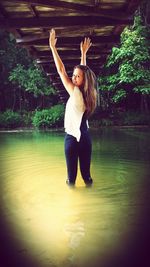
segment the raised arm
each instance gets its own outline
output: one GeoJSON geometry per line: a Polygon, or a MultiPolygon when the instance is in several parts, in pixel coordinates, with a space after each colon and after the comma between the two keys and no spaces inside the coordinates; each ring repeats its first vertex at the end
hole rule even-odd
{"type": "Polygon", "coordinates": [[[89,49],[90,48],[92,44],[90,38],[85,38],[84,41],[83,40],[80,44],[81,57],[81,61],[80,64],[82,65],[86,65],[86,54],[89,49]]]}
{"type": "Polygon", "coordinates": [[[50,32],[49,43],[50,48],[52,52],[53,57],[56,67],[58,74],[59,74],[63,84],[65,88],[68,92],[70,95],[73,91],[74,86],[72,82],[69,78],[66,72],[65,67],[57,51],[56,45],[57,39],[55,34],[55,30],[53,28],[50,32]]]}

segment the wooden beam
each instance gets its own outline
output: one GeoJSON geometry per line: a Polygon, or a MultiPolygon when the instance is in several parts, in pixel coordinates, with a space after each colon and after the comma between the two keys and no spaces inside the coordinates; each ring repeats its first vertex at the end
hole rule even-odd
{"type": "MultiPolygon", "coordinates": [[[[46,72],[47,76],[49,76],[51,80],[55,80],[56,81],[60,80],[60,75],[59,77],[58,72],[53,72],[55,71],[51,72],[46,72]]],[[[71,76],[72,74],[72,70],[70,71],[68,71],[67,74],[71,76]]]]}
{"type": "Polygon", "coordinates": [[[38,14],[36,10],[34,5],[31,4],[30,7],[30,11],[31,9],[32,14],[34,17],[38,17],[38,14]]]}
{"type": "Polygon", "coordinates": [[[15,0],[18,4],[20,3],[24,3],[33,5],[37,6],[36,5],[40,6],[57,8],[57,7],[61,8],[68,9],[68,12],[72,10],[73,11],[84,13],[88,12],[89,13],[93,12],[97,14],[100,14],[104,16],[112,16],[116,17],[118,15],[122,15],[123,18],[124,16],[123,7],[118,9],[119,8],[114,9],[113,6],[113,2],[112,5],[112,9],[111,7],[105,10],[106,9],[101,8],[102,4],[100,1],[94,3],[90,3],[90,5],[86,4],[82,4],[73,2],[53,0],[15,0]],[[122,14],[119,13],[122,12],[122,14]]]}
{"type": "Polygon", "coordinates": [[[117,25],[123,24],[124,25],[133,23],[133,19],[128,18],[122,20],[117,18],[109,18],[98,16],[84,16],[84,20],[82,16],[65,16],[59,17],[61,16],[57,17],[53,17],[25,18],[9,18],[11,19],[0,18],[0,27],[5,29],[12,28],[20,28],[25,27],[29,28],[36,27],[46,27],[50,29],[53,27],[57,27],[61,25],[61,27],[72,26],[77,25],[81,27],[84,26],[91,24],[90,25],[104,26],[117,25]]]}
{"type": "Polygon", "coordinates": [[[2,17],[7,18],[9,17],[8,14],[1,4],[0,5],[0,15],[1,13],[2,17]]]}
{"type": "MultiPolygon", "coordinates": [[[[105,59],[106,57],[105,55],[101,55],[95,56],[96,55],[92,55],[87,57],[88,62],[92,62],[94,63],[101,60],[105,59]]],[[[64,63],[68,63],[73,62],[73,63],[77,61],[80,62],[80,57],[76,57],[68,56],[66,57],[61,57],[61,58],[64,63]]],[[[36,59],[37,64],[53,64],[54,62],[53,58],[51,57],[43,59],[36,59]]]]}
{"type": "MultiPolygon", "coordinates": [[[[100,71],[101,70],[104,63],[102,64],[98,66],[99,65],[93,66],[88,66],[95,72],[96,76],[100,71]]],[[[43,66],[43,69],[46,73],[53,74],[53,72],[56,72],[56,69],[55,68],[51,68],[48,66],[43,66]]],[[[66,67],[67,74],[68,74],[70,78],[72,77],[73,67],[74,66],[70,67],[66,67]]],[[[52,81],[54,79],[55,81],[55,78],[52,78],[52,81]]]]}
{"type": "MultiPolygon", "coordinates": [[[[61,26],[56,28],[56,36],[60,38],[67,38],[68,36],[71,37],[76,38],[80,37],[81,39],[85,37],[90,36],[92,39],[92,36],[104,36],[113,35],[113,32],[115,32],[115,28],[119,28],[118,29],[114,35],[120,35],[120,34],[125,26],[126,25],[120,25],[115,27],[113,26],[100,27],[97,25],[92,25],[91,27],[90,23],[88,26],[82,26],[82,28],[78,26],[74,26],[68,27],[70,26],[65,27],[61,27],[61,26]],[[120,28],[120,33],[119,31],[120,28]]],[[[42,32],[39,34],[38,34],[31,29],[30,33],[27,36],[26,32],[26,28],[25,31],[24,38],[20,40],[16,40],[19,42],[32,42],[41,40],[46,39],[46,41],[49,37],[49,30],[51,29],[44,28],[42,32]]],[[[24,29],[22,29],[23,34],[24,33],[24,29]]]]}
{"type": "MultiPolygon", "coordinates": [[[[27,38],[29,39],[24,38],[16,39],[17,44],[26,45],[44,45],[49,46],[49,41],[48,36],[47,38],[41,39],[33,39],[27,38]]],[[[65,47],[65,44],[72,45],[76,44],[75,47],[78,46],[83,39],[83,37],[58,37],[57,40],[57,46],[60,47],[60,46],[65,47]]],[[[120,36],[118,35],[111,35],[109,36],[89,36],[94,44],[97,43],[106,43],[110,42],[112,43],[119,42],[120,40],[120,36]]]]}
{"type": "MultiPolygon", "coordinates": [[[[9,18],[9,15],[7,11],[3,8],[2,4],[0,4],[0,13],[3,18],[9,18]]],[[[10,32],[17,38],[21,38],[22,36],[19,30],[14,29],[10,32]]]]}
{"type": "MultiPolygon", "coordinates": [[[[97,60],[91,60],[87,59],[87,65],[91,66],[91,68],[94,67],[92,68],[99,66],[103,64],[104,61],[105,63],[106,57],[103,57],[103,58],[96,61],[97,60]]],[[[42,68],[47,68],[47,71],[45,72],[53,72],[55,70],[56,73],[56,68],[54,62],[46,62],[39,64],[44,67],[42,68]]],[[[80,61],[79,60],[75,60],[69,61],[65,60],[62,62],[64,62],[66,69],[73,70],[74,66],[78,65],[79,63],[80,65],[80,61]]]]}
{"type": "MultiPolygon", "coordinates": [[[[99,74],[101,69],[102,69],[104,63],[98,65],[97,63],[95,66],[91,65],[88,64],[88,66],[92,69],[96,76],[97,75],[99,74]]],[[[46,66],[43,66],[44,71],[47,73],[51,73],[56,72],[56,68],[48,66],[44,65],[46,66]]],[[[73,67],[75,66],[66,66],[66,70],[70,78],[72,77],[73,67]]]]}
{"type": "MultiPolygon", "coordinates": [[[[93,54],[94,52],[94,55],[99,55],[108,54],[112,51],[111,50],[110,48],[106,48],[96,47],[92,46],[88,52],[88,56],[93,54]]],[[[69,55],[76,56],[80,56],[79,46],[77,50],[72,50],[72,48],[71,48],[67,50],[61,50],[59,51],[58,49],[60,57],[69,55]]],[[[35,49],[35,56],[39,59],[43,59],[51,56],[51,52],[50,49],[45,51],[39,51],[35,49]]]]}
{"type": "MultiPolygon", "coordinates": [[[[104,60],[101,60],[97,62],[92,62],[87,60],[87,64],[94,72],[102,68],[102,67],[106,61],[106,59],[102,59],[104,60]]],[[[56,68],[55,65],[51,64],[43,64],[42,66],[46,73],[53,73],[53,72],[55,73],[56,72],[56,68]]],[[[67,71],[68,75],[70,72],[71,77],[72,75],[73,70],[76,65],[80,64],[80,62],[76,61],[78,62],[74,62],[71,64],[66,64],[65,62],[65,67],[67,71]]]]}
{"type": "Polygon", "coordinates": [[[127,25],[119,25],[115,27],[114,28],[114,29],[112,33],[112,34],[116,35],[120,35],[120,34],[124,29],[126,26],[127,25]]]}
{"type": "Polygon", "coordinates": [[[62,1],[54,0],[15,0],[15,2],[21,3],[25,3],[35,5],[49,7],[60,7],[68,9],[76,10],[81,11],[79,10],[84,10],[84,12],[87,11],[85,12],[90,12],[91,8],[94,12],[95,9],[94,6],[89,5],[85,5],[77,3],[71,2],[62,1]]]}
{"type": "Polygon", "coordinates": [[[62,85],[62,84],[61,80],[60,82],[57,82],[53,81],[52,84],[57,87],[58,86],[62,85]]]}
{"type": "Polygon", "coordinates": [[[125,5],[125,12],[127,12],[129,14],[133,14],[134,16],[134,13],[139,6],[142,1],[143,0],[127,0],[126,4],[125,5]]]}
{"type": "MultiPolygon", "coordinates": [[[[87,59],[90,63],[90,61],[92,62],[93,60],[93,63],[99,61],[104,60],[102,59],[106,59],[106,57],[110,54],[103,54],[95,56],[95,53],[94,55],[88,56],[87,55],[87,59]]],[[[54,61],[52,57],[46,57],[41,59],[37,58],[39,59],[36,58],[36,63],[40,65],[43,64],[53,64],[54,61]]],[[[79,63],[80,61],[80,57],[61,57],[62,61],[65,63],[70,63],[72,61],[73,63],[78,61],[79,63]]]]}
{"type": "MultiPolygon", "coordinates": [[[[116,28],[117,27],[110,26],[110,30],[106,25],[106,29],[105,31],[105,27],[98,28],[100,27],[96,25],[90,26],[90,25],[87,27],[82,27],[82,29],[81,31],[79,26],[67,27],[61,27],[56,29],[56,36],[60,38],[68,38],[68,36],[74,38],[78,38],[80,37],[81,39],[88,36],[99,36],[111,34],[114,28],[116,28]],[[98,33],[99,29],[103,32],[100,34],[98,33]]],[[[45,39],[47,40],[49,37],[49,29],[45,30],[46,31],[39,34],[36,34],[33,29],[30,34],[23,36],[25,37],[19,40],[17,40],[18,43],[23,42],[32,42],[45,39]]],[[[119,32],[115,35],[119,35],[121,33],[119,32]]],[[[22,30],[23,32],[25,31],[23,30],[22,30]]],[[[116,26],[119,27],[121,26],[116,26]]]]}
{"type": "MultiPolygon", "coordinates": [[[[105,51],[103,52],[107,53],[107,51],[111,51],[112,45],[114,42],[101,43],[95,42],[97,43],[92,42],[92,45],[89,51],[88,50],[88,54],[93,52],[94,50],[94,53],[101,53],[101,51],[105,51]]],[[[59,51],[59,54],[65,55],[65,54],[69,55],[71,51],[72,53],[70,54],[74,54],[79,53],[79,43],[75,45],[71,44],[71,47],[69,44],[65,44],[61,46],[57,46],[57,50],[59,51]]],[[[41,51],[43,50],[39,50],[39,47],[35,45],[34,44],[35,51],[38,55],[42,57],[42,56],[51,55],[51,51],[49,47],[47,45],[47,50],[41,51]]],[[[118,42],[115,43],[118,43],[119,41],[119,35],[118,37],[118,42]]],[[[76,38],[75,39],[76,41],[76,38]]]]}
{"type": "Polygon", "coordinates": [[[50,79],[54,80],[58,78],[59,77],[57,72],[46,72],[46,75],[50,77],[50,79]]]}

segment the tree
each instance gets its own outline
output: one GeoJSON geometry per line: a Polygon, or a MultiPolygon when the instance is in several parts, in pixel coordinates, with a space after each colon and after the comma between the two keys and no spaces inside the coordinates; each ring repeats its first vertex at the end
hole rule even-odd
{"type": "Polygon", "coordinates": [[[99,84],[99,88],[102,92],[102,96],[107,96],[107,103],[109,101],[109,106],[111,106],[115,103],[125,103],[126,108],[133,108],[135,109],[139,107],[138,103],[140,98],[141,103],[142,103],[141,107],[144,111],[148,111],[148,98],[150,94],[150,56],[149,35],[150,31],[149,31],[148,27],[143,24],[143,21],[140,15],[136,15],[134,19],[134,25],[130,27],[126,27],[121,35],[121,42],[120,47],[115,47],[112,49],[112,53],[109,57],[107,62],[105,65],[100,77],[98,78],[99,84]]]}
{"type": "Polygon", "coordinates": [[[33,60],[28,54],[27,50],[21,47],[17,47],[15,39],[13,35],[3,30],[4,31],[0,31],[0,77],[1,81],[0,86],[0,110],[5,111],[6,109],[19,110],[21,111],[23,109],[32,110],[38,107],[44,108],[48,106],[48,107],[58,102],[55,91],[54,87],[50,83],[47,77],[40,67],[37,66],[33,60]]]}
{"type": "Polygon", "coordinates": [[[51,96],[51,97],[55,95],[55,91],[54,87],[50,85],[48,80],[41,68],[38,67],[35,63],[36,62],[32,62],[26,69],[26,67],[21,65],[22,64],[17,64],[17,66],[10,72],[9,79],[13,84],[17,84],[20,88],[22,88],[27,92],[33,93],[34,97],[42,96],[41,97],[41,107],[44,107],[44,97],[47,96],[51,96]]]}
{"type": "Polygon", "coordinates": [[[1,30],[0,33],[0,81],[1,79],[0,86],[0,111],[4,110],[8,107],[9,109],[12,105],[12,109],[14,107],[16,100],[17,88],[8,79],[10,71],[15,67],[17,63],[21,64],[25,66],[26,66],[31,63],[31,59],[28,55],[26,49],[20,48],[21,47],[16,47],[16,44],[15,39],[13,35],[4,30],[1,30]]]}

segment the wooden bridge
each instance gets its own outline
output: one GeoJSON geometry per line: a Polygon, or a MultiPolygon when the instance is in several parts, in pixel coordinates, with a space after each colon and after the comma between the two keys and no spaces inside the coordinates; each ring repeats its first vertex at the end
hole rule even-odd
{"type": "Polygon", "coordinates": [[[49,48],[49,30],[54,27],[56,30],[58,40],[57,45],[59,53],[66,67],[69,76],[73,75],[72,74],[73,67],[80,62],[80,51],[79,46],[84,37],[90,37],[93,44],[88,53],[87,63],[95,73],[97,75],[98,75],[110,52],[113,46],[119,44],[120,39],[120,35],[126,25],[129,25],[133,23],[133,17],[134,13],[141,1],[139,0],[16,0],[12,1],[8,0],[0,0],[0,28],[5,29],[14,34],[17,44],[27,48],[32,56],[36,59],[37,64],[40,64],[49,77],[51,82],[55,87],[62,102],[66,97],[66,93],[56,71],[51,52],[49,48]]]}

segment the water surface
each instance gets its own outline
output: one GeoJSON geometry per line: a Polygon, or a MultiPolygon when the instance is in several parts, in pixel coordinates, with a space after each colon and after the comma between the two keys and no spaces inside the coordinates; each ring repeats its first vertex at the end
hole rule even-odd
{"type": "Polygon", "coordinates": [[[1,232],[1,258],[2,266],[25,267],[59,267],[63,266],[68,267],[101,267],[122,267],[135,266],[146,267],[149,262],[149,222],[150,178],[149,174],[150,168],[149,164],[150,156],[150,129],[125,129],[111,128],[107,129],[93,130],[91,134],[93,142],[93,149],[91,171],[94,182],[93,186],[89,188],[84,186],[79,170],[75,188],[71,189],[65,184],[66,176],[66,170],[64,154],[64,132],[6,132],[0,133],[0,157],[1,171],[0,178],[1,200],[0,204],[1,214],[0,226],[1,232]]]}

